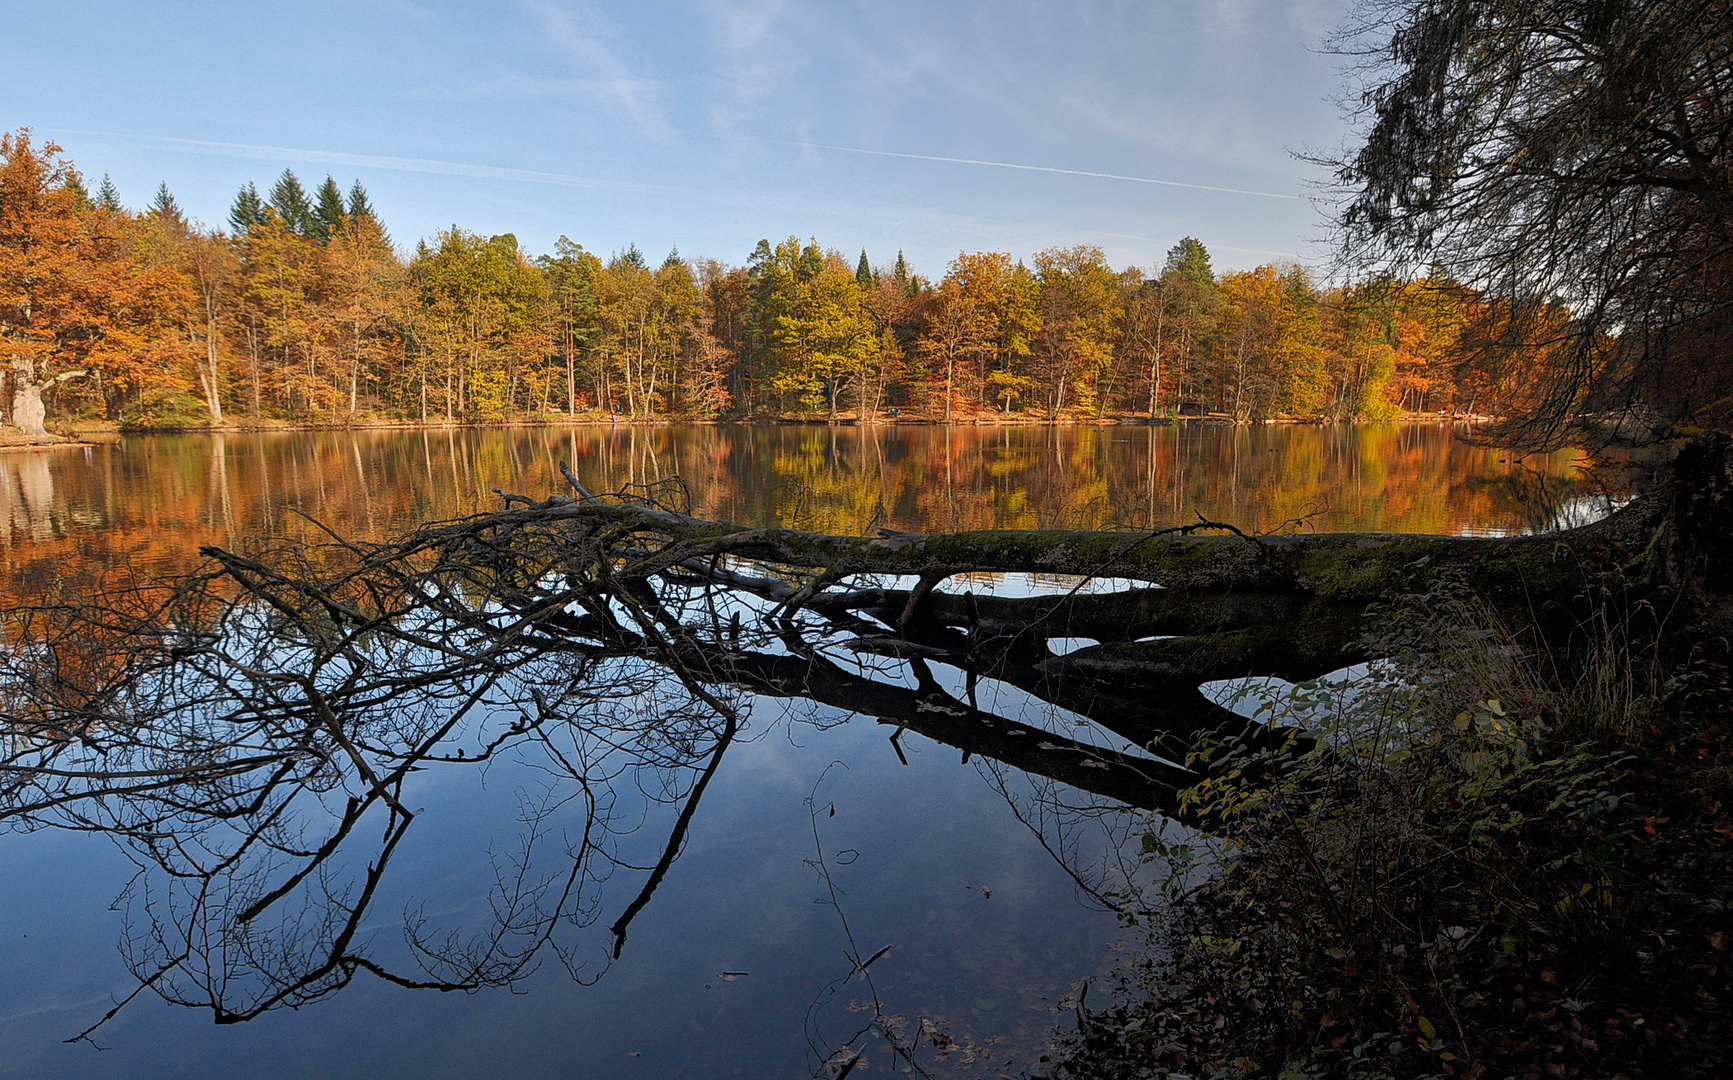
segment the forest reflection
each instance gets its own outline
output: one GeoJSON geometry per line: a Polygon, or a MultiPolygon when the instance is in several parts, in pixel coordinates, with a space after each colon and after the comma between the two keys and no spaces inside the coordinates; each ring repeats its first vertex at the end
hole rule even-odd
{"type": "Polygon", "coordinates": [[[1251,530],[1378,531],[1450,534],[1546,530],[1601,490],[1584,468],[1586,455],[1570,451],[1511,460],[1505,452],[1466,444],[1449,425],[1363,424],[1323,426],[896,427],[718,426],[331,432],[129,437],[117,446],[0,455],[0,567],[13,582],[20,573],[122,565],[169,573],[190,569],[202,544],[313,534],[301,511],[350,537],[375,539],[495,504],[494,486],[535,493],[554,489],[559,459],[571,461],[584,482],[601,491],[679,474],[691,488],[694,514],[706,518],[855,535],[883,527],[914,531],[1001,528],[1139,529],[1184,524],[1200,514],[1251,530]]]}

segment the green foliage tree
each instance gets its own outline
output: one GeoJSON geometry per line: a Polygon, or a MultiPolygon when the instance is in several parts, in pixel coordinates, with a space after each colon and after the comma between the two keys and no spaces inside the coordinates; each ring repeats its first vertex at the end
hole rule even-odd
{"type": "Polygon", "coordinates": [[[1216,279],[1207,250],[1203,244],[1195,238],[1187,236],[1167,251],[1164,273],[1173,273],[1201,290],[1214,285],[1216,279]]]}
{"type": "Polygon", "coordinates": [[[111,213],[119,213],[123,209],[117,188],[109,175],[105,173],[96,197],[96,203],[98,207],[111,213]]]}
{"type": "MultiPolygon", "coordinates": [[[[542,257],[538,263],[547,280],[551,305],[553,338],[564,377],[568,412],[575,416],[579,410],[578,372],[601,328],[599,304],[596,289],[596,277],[601,268],[600,260],[563,235],[556,242],[555,255],[542,257]]],[[[599,366],[589,373],[597,405],[607,406],[608,373],[599,366]]]]}
{"type": "Polygon", "coordinates": [[[538,371],[546,344],[545,329],[546,280],[521,252],[515,236],[507,234],[486,238],[454,227],[436,236],[437,246],[422,243],[409,269],[420,292],[421,319],[440,362],[446,418],[505,419],[516,415],[523,405],[520,395],[528,376],[538,371]]]}
{"type": "Polygon", "coordinates": [[[96,208],[96,204],[84,182],[82,175],[75,169],[69,168],[64,183],[65,188],[77,197],[79,210],[91,210],[96,208]]]}
{"type": "Polygon", "coordinates": [[[817,245],[802,248],[795,285],[785,311],[778,318],[774,337],[781,363],[775,386],[784,393],[796,396],[800,404],[811,409],[824,409],[834,422],[845,391],[853,386],[858,392],[870,384],[879,349],[879,334],[863,305],[860,284],[841,256],[821,257],[815,266],[811,254],[817,245]]]}
{"type": "Polygon", "coordinates": [[[1118,277],[1107,264],[1102,250],[1089,244],[1046,250],[1035,255],[1036,272],[1043,287],[1042,330],[1036,341],[1035,362],[1046,392],[1049,415],[1057,417],[1070,405],[1087,412],[1096,410],[1101,379],[1113,362],[1118,320],[1122,315],[1118,277]]]}
{"type": "Polygon", "coordinates": [[[244,240],[253,230],[265,221],[265,202],[260,196],[254,183],[249,182],[238,191],[230,210],[228,218],[232,234],[238,240],[244,240]]]}
{"type": "Polygon", "coordinates": [[[893,274],[894,280],[905,296],[912,297],[918,294],[922,284],[919,278],[911,273],[907,265],[903,252],[899,249],[893,274]]]}
{"type": "Polygon", "coordinates": [[[1171,376],[1176,404],[1200,391],[1213,394],[1220,403],[1204,360],[1214,352],[1220,301],[1219,292],[1206,247],[1194,238],[1186,237],[1170,249],[1159,281],[1164,315],[1162,326],[1165,350],[1171,350],[1171,376]]]}
{"type": "Polygon", "coordinates": [[[291,169],[286,169],[271,190],[268,204],[276,213],[282,225],[297,235],[305,237],[315,237],[317,227],[311,203],[300,181],[291,169]]]}
{"type": "Polygon", "coordinates": [[[158,192],[153,198],[149,212],[153,216],[178,223],[184,221],[183,213],[164,180],[159,186],[158,192]]]}
{"type": "Polygon", "coordinates": [[[348,217],[355,219],[371,219],[377,222],[377,215],[372,206],[367,193],[361,182],[357,179],[353,182],[349,192],[346,210],[348,217]]]}
{"type": "Polygon", "coordinates": [[[282,218],[274,206],[266,206],[263,220],[251,230],[245,245],[244,295],[247,306],[245,317],[254,339],[249,342],[249,375],[255,402],[268,396],[285,414],[309,417],[333,411],[338,392],[330,384],[328,367],[321,378],[323,351],[319,345],[316,248],[282,218]]]}
{"type": "Polygon", "coordinates": [[[342,228],[347,215],[343,194],[333,178],[329,174],[318,190],[309,221],[309,236],[322,244],[328,243],[342,228]]]}

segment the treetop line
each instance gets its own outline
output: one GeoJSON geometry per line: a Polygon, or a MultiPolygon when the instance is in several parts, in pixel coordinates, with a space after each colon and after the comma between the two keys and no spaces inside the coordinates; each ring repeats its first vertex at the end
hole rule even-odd
{"type": "MultiPolygon", "coordinates": [[[[345,193],[331,176],[312,193],[287,169],[266,193],[250,182],[235,197],[226,232],[189,221],[164,184],[144,211],[128,212],[107,176],[94,195],[58,146],[33,144],[26,129],[0,143],[0,329],[8,343],[13,425],[38,433],[49,417],[173,427],[250,423],[478,422],[583,415],[681,419],[768,417],[869,421],[896,414],[948,421],[1012,415],[1051,420],[1214,412],[1242,421],[1277,417],[1382,418],[1408,412],[1515,412],[1528,381],[1484,352],[1513,310],[1436,272],[1413,279],[1372,278],[1351,286],[1322,288],[1301,268],[1270,265],[1218,276],[1201,241],[1184,237],[1156,272],[1110,266],[1097,247],[1048,248],[1027,264],[1001,252],[960,253],[936,283],[913,272],[900,253],[889,267],[796,239],[760,242],[742,267],[671,253],[654,267],[634,245],[605,260],[562,237],[551,255],[529,256],[510,233],[486,238],[455,226],[403,253],[393,245],[359,181],[345,193]]],[[[1542,372],[1552,356],[1545,345],[1524,350],[1514,370],[1542,372]]],[[[1542,318],[1565,324],[1569,312],[1536,302],[1542,318]]]]}

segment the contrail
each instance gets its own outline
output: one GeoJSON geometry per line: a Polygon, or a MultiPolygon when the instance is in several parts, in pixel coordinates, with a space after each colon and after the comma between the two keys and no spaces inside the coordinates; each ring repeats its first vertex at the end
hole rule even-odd
{"type": "MultiPolygon", "coordinates": [[[[172,151],[269,160],[301,161],[391,170],[595,189],[638,190],[642,185],[594,179],[575,175],[441,160],[358,154],[335,151],[95,131],[70,131],[66,133],[125,139],[172,151]]],[[[803,148],[894,158],[980,166],[1121,181],[1266,198],[1301,201],[1303,196],[1118,174],[1017,163],[774,140],[762,140],[803,148]]]]}
{"type": "Polygon", "coordinates": [[[334,151],[92,131],[71,131],[67,133],[125,139],[172,151],[257,159],[315,163],[536,183],[571,187],[609,189],[637,189],[640,185],[600,180],[573,175],[439,160],[358,154],[334,151]]]}
{"type": "Polygon", "coordinates": [[[987,160],[896,152],[820,144],[784,142],[785,145],[874,156],[982,166],[1123,181],[1188,189],[1288,200],[1303,201],[1303,196],[1175,181],[1127,175],[987,160]]]}

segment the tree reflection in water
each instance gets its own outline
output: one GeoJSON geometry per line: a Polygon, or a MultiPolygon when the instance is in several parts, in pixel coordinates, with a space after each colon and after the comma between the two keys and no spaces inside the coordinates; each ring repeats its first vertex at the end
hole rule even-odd
{"type": "Polygon", "coordinates": [[[167,583],[112,578],[96,597],[52,589],[4,614],[6,650],[0,656],[0,818],[12,829],[56,827],[111,835],[139,869],[123,898],[128,917],[122,953],[138,987],[79,1037],[85,1039],[146,990],[231,1024],[327,998],[364,973],[404,987],[450,991],[514,985],[550,961],[584,982],[600,978],[673,863],[728,749],[750,731],[752,698],[765,695],[826,703],[979,754],[1060,782],[1112,806],[1169,807],[1184,770],[1152,757],[1072,738],[1034,714],[1003,716],[979,707],[985,665],[1038,701],[1060,699],[1030,672],[1013,676],[1009,643],[985,649],[973,629],[956,648],[886,631],[909,628],[916,595],[732,557],[740,535],[695,535],[666,487],[598,501],[579,488],[579,499],[507,499],[507,511],[425,528],[391,543],[275,541],[238,552],[211,548],[201,573],[167,583]],[[383,945],[369,932],[396,853],[417,821],[416,790],[437,772],[509,765],[526,775],[513,847],[493,853],[489,916],[479,925],[450,925],[413,907],[402,922],[402,945],[383,945]],[[932,670],[940,659],[970,673],[954,694],[932,670]],[[658,829],[653,862],[632,858],[645,828],[658,829]],[[682,522],[687,534],[657,531],[656,521],[682,522]]]}

